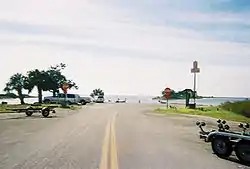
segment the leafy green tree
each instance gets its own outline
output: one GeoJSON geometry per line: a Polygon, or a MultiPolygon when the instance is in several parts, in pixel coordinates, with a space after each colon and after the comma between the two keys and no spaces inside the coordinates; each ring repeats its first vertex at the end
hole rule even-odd
{"type": "Polygon", "coordinates": [[[6,88],[5,86],[4,91],[9,93],[9,92],[14,90],[15,91],[16,91],[20,100],[21,104],[25,104],[24,100],[23,89],[25,88],[27,77],[26,77],[23,75],[19,73],[18,73],[14,74],[14,75],[10,77],[9,82],[6,83],[6,88]]]}
{"type": "Polygon", "coordinates": [[[52,66],[46,71],[48,75],[48,83],[47,81],[49,88],[48,86],[49,90],[49,91],[53,93],[53,97],[54,96],[57,94],[55,93],[59,93],[59,89],[61,88],[64,83],[66,83],[67,80],[65,76],[61,74],[63,73],[61,71],[67,66],[64,64],[59,64],[61,65],[52,66]]]}
{"type": "Polygon", "coordinates": [[[42,103],[42,92],[45,91],[49,91],[53,93],[53,96],[55,96],[57,92],[58,94],[59,92],[60,87],[61,88],[63,84],[67,83],[68,84],[70,89],[73,88],[78,89],[78,87],[75,82],[71,81],[73,80],[68,80],[62,73],[62,69],[63,71],[66,67],[66,65],[62,63],[59,63],[61,64],[55,66],[51,66],[48,70],[43,70],[41,71],[37,69],[33,70],[28,72],[28,76],[26,85],[26,89],[28,89],[29,93],[36,87],[38,92],[38,102],[41,103],[42,103]]]}
{"type": "Polygon", "coordinates": [[[197,97],[197,92],[195,92],[191,89],[183,89],[185,90],[181,91],[180,92],[185,95],[188,94],[189,94],[190,97],[194,97],[195,94],[197,97]]]}
{"type": "Polygon", "coordinates": [[[66,78],[62,73],[62,72],[66,67],[66,65],[62,63],[59,64],[55,66],[51,66],[48,70],[37,70],[39,69],[32,70],[27,72],[27,77],[23,76],[23,75],[18,73],[12,76],[9,81],[6,85],[4,91],[9,92],[13,90],[16,90],[20,99],[21,103],[24,104],[24,96],[22,93],[22,89],[27,89],[29,93],[36,87],[38,92],[38,102],[42,104],[42,92],[44,91],[48,91],[53,92],[54,97],[56,93],[58,93],[63,84],[68,83],[70,90],[71,88],[78,89],[78,87],[75,82],[66,78]]]}
{"type": "Polygon", "coordinates": [[[59,63],[61,64],[55,66],[51,66],[46,72],[48,75],[48,90],[53,93],[53,97],[54,95],[55,97],[56,93],[59,93],[59,89],[61,88],[63,84],[68,83],[70,90],[71,88],[78,89],[78,87],[75,82],[71,81],[73,80],[68,80],[62,73],[62,69],[63,71],[66,67],[66,65],[62,63],[59,63]]]}
{"type": "Polygon", "coordinates": [[[41,103],[42,103],[42,91],[48,91],[50,89],[49,76],[47,72],[42,70],[42,71],[35,69],[36,70],[28,71],[27,75],[28,74],[26,83],[25,87],[28,91],[30,93],[36,86],[38,93],[38,102],[41,103]]]}
{"type": "Polygon", "coordinates": [[[91,93],[90,95],[93,99],[95,95],[94,94],[94,93],[91,93]]]}
{"type": "Polygon", "coordinates": [[[103,89],[102,91],[99,87],[98,89],[94,89],[92,93],[90,95],[91,97],[98,96],[104,96],[104,94],[103,89]]]}
{"type": "Polygon", "coordinates": [[[165,91],[164,90],[161,92],[162,96],[165,96],[165,91]]]}
{"type": "Polygon", "coordinates": [[[69,89],[75,88],[74,89],[78,90],[79,88],[76,84],[76,83],[71,80],[67,80],[67,84],[69,85],[69,89]]]}
{"type": "Polygon", "coordinates": [[[66,77],[62,75],[61,71],[67,66],[63,64],[59,64],[61,65],[51,66],[47,71],[48,75],[49,91],[53,93],[53,97],[54,95],[55,97],[56,93],[59,93],[59,88],[60,88],[62,84],[66,82],[66,77]]]}
{"type": "MultiPolygon", "coordinates": [[[[188,103],[191,97],[192,99],[195,95],[196,99],[198,96],[197,97],[197,92],[193,92],[193,90],[191,89],[184,89],[186,90],[176,92],[175,90],[171,90],[171,98],[174,99],[182,99],[186,98],[186,102],[188,99],[188,103]]],[[[164,98],[165,94],[165,93],[164,89],[161,93],[162,94],[162,98],[164,98]]]]}
{"type": "Polygon", "coordinates": [[[184,89],[184,90],[180,92],[184,95],[185,95],[186,105],[187,107],[189,104],[191,96],[192,97],[194,97],[194,93],[195,94],[193,90],[191,89],[184,89]]]}

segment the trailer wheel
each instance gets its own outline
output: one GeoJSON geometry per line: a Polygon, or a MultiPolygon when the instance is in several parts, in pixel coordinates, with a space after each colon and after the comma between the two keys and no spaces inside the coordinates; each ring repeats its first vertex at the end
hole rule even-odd
{"type": "Polygon", "coordinates": [[[28,110],[25,112],[27,116],[31,116],[33,113],[34,112],[28,110]]]}
{"type": "Polygon", "coordinates": [[[236,144],[235,151],[237,158],[243,163],[250,164],[250,144],[249,140],[248,142],[246,141],[242,142],[244,141],[240,141],[240,142],[236,144]]]}
{"type": "Polygon", "coordinates": [[[211,143],[212,149],[213,151],[218,157],[225,158],[229,157],[232,153],[233,149],[231,143],[230,145],[230,141],[226,138],[222,137],[218,137],[218,136],[214,138],[213,139],[211,143]]]}
{"type": "Polygon", "coordinates": [[[44,109],[42,110],[42,114],[44,117],[48,117],[50,113],[50,110],[48,109],[44,109]]]}

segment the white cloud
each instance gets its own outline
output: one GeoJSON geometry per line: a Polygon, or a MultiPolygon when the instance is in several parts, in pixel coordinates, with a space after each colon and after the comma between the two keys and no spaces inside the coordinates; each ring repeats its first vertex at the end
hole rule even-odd
{"type": "MultiPolygon", "coordinates": [[[[246,85],[250,85],[249,71],[246,66],[250,63],[250,45],[228,42],[216,41],[211,38],[194,31],[182,29],[178,29],[168,26],[158,26],[147,23],[142,23],[130,14],[123,10],[114,9],[106,5],[95,3],[91,1],[82,1],[78,0],[70,1],[48,1],[34,2],[30,0],[26,0],[19,3],[10,1],[2,2],[0,9],[0,20],[15,22],[17,27],[15,31],[6,29],[4,30],[0,28],[0,40],[1,62],[2,66],[0,72],[7,72],[2,75],[0,82],[0,88],[2,88],[10,75],[16,72],[24,72],[30,69],[39,68],[45,68],[52,64],[56,64],[60,62],[65,62],[68,66],[65,74],[76,81],[80,87],[79,93],[89,94],[93,88],[101,87],[108,93],[139,94],[157,94],[167,85],[177,89],[192,88],[192,76],[190,72],[190,68],[192,61],[197,59],[201,64],[202,68],[202,72],[199,77],[199,89],[200,93],[208,95],[214,94],[219,95],[249,95],[246,85]],[[29,29],[46,29],[46,32],[29,34],[29,29]],[[22,29],[17,25],[22,23],[22,29]],[[238,89],[233,91],[231,86],[238,89]],[[219,81],[222,77],[224,81],[219,81]]],[[[9,23],[4,23],[7,29],[9,23]]]]}

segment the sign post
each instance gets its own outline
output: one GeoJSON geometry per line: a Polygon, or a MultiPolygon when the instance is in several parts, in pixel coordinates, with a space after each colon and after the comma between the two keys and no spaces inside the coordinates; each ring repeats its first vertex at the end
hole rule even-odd
{"type": "Polygon", "coordinates": [[[194,102],[194,106],[196,103],[196,74],[199,73],[200,73],[200,68],[198,68],[198,63],[199,62],[195,61],[193,63],[193,68],[191,68],[191,73],[195,74],[194,75],[194,84],[193,88],[194,92],[193,96],[194,102]]]}
{"type": "Polygon", "coordinates": [[[166,103],[167,109],[169,106],[168,101],[171,96],[171,89],[167,87],[167,89],[166,87],[164,91],[165,95],[166,100],[167,99],[166,103]]]}
{"type": "Polygon", "coordinates": [[[65,103],[65,105],[67,105],[67,101],[66,103],[67,99],[67,90],[69,89],[69,85],[65,83],[65,84],[62,85],[62,89],[65,95],[64,101],[65,103]]]}

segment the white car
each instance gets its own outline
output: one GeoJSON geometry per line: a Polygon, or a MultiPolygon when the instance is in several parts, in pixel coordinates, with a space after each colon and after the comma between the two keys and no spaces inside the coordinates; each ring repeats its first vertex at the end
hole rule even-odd
{"type": "Polygon", "coordinates": [[[104,103],[105,100],[103,96],[98,96],[98,98],[94,101],[97,103],[104,103]]]}
{"type": "Polygon", "coordinates": [[[66,98],[66,102],[69,104],[75,104],[82,103],[80,104],[84,105],[91,102],[91,100],[85,97],[80,97],[80,95],[76,94],[67,94],[67,96],[65,99],[65,94],[60,93],[55,96],[56,97],[52,96],[44,97],[43,103],[44,102],[46,104],[52,104],[50,103],[60,104],[64,102],[66,98]]]}

